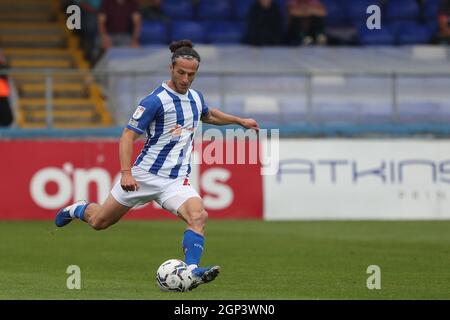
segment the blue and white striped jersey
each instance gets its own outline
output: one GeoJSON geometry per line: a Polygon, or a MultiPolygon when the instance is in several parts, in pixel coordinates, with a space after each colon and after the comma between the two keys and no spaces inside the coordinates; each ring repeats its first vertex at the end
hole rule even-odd
{"type": "Polygon", "coordinates": [[[141,101],[129,122],[127,128],[139,134],[147,132],[147,140],[140,154],[134,164],[145,170],[157,175],[171,178],[184,177],[188,176],[191,170],[190,162],[194,135],[200,121],[200,117],[208,113],[208,108],[201,93],[190,88],[185,95],[176,92],[164,83],[141,101]]]}

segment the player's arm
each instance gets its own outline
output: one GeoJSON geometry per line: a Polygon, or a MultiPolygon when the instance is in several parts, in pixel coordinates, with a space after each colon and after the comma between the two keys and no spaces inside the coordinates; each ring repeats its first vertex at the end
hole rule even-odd
{"type": "Polygon", "coordinates": [[[134,47],[138,47],[139,45],[139,37],[141,33],[141,29],[142,21],[140,13],[137,11],[132,14],[133,28],[132,39],[131,46],[134,47]]]}
{"type": "Polygon", "coordinates": [[[121,170],[121,187],[126,191],[133,191],[138,190],[139,186],[138,182],[134,179],[131,173],[133,149],[134,144],[135,140],[139,137],[139,134],[127,128],[125,128],[120,139],[119,146],[119,155],[121,170]]]}
{"type": "Polygon", "coordinates": [[[106,50],[109,49],[112,45],[112,41],[109,35],[106,27],[106,23],[107,17],[105,13],[101,11],[100,11],[97,17],[97,19],[98,31],[101,39],[102,47],[102,48],[106,50]]]}
{"type": "Polygon", "coordinates": [[[446,36],[450,35],[450,29],[448,23],[448,19],[447,15],[443,14],[440,14],[438,18],[439,23],[439,27],[441,36],[446,36]]]}
{"type": "Polygon", "coordinates": [[[209,108],[208,113],[202,116],[201,120],[205,123],[216,125],[220,125],[237,124],[245,128],[249,129],[253,129],[257,131],[259,130],[259,126],[257,122],[253,119],[246,119],[225,113],[215,108],[209,108]]]}

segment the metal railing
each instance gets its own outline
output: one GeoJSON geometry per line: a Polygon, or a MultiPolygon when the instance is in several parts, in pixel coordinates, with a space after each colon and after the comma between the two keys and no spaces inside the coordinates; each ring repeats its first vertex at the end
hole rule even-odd
{"type": "MultiPolygon", "coordinates": [[[[278,73],[262,72],[244,72],[240,73],[230,72],[199,72],[197,79],[205,78],[214,80],[217,85],[214,87],[207,83],[208,88],[204,91],[206,98],[210,94],[215,97],[215,102],[227,109],[227,102],[231,96],[244,96],[249,94],[270,96],[277,93],[277,79],[284,79],[286,85],[279,94],[297,96],[300,104],[305,106],[306,114],[304,122],[310,124],[318,124],[316,102],[323,98],[325,86],[318,84],[317,79],[331,77],[339,77],[346,81],[350,79],[365,78],[381,78],[384,85],[380,98],[388,100],[390,104],[393,123],[398,122],[400,113],[399,106],[402,94],[399,89],[399,81],[408,78],[426,79],[435,78],[442,78],[446,81],[450,81],[450,73],[446,72],[439,73],[413,72],[332,72],[311,72],[297,71],[278,73]],[[256,81],[248,87],[254,88],[253,92],[243,89],[241,92],[232,86],[233,82],[237,77],[244,81],[247,78],[256,81]],[[289,81],[300,81],[302,85],[293,85],[289,89],[289,81]],[[271,91],[266,89],[271,81],[275,89],[271,91]]],[[[96,83],[101,86],[108,108],[113,115],[118,125],[122,125],[125,118],[124,113],[133,111],[139,100],[160,84],[156,79],[170,78],[168,73],[154,72],[104,72],[61,70],[32,70],[6,69],[0,71],[0,75],[7,75],[12,81],[13,85],[17,87],[18,81],[13,80],[24,76],[37,77],[36,81],[45,83],[45,92],[43,96],[46,101],[46,128],[52,128],[54,123],[53,113],[55,101],[54,92],[54,85],[64,78],[76,78],[87,83],[96,83]],[[120,109],[122,104],[127,104],[124,111],[120,109]]],[[[364,90],[360,92],[346,92],[349,88],[344,85],[329,85],[328,88],[345,90],[339,94],[351,98],[354,94],[357,99],[365,99],[364,94],[371,90],[364,90]]],[[[441,96],[450,95],[450,90],[442,90],[441,96]]],[[[18,92],[12,98],[13,103],[20,97],[18,92]]],[[[198,89],[202,90],[201,84],[198,89]]],[[[334,94],[330,94],[331,99],[334,94]]]]}

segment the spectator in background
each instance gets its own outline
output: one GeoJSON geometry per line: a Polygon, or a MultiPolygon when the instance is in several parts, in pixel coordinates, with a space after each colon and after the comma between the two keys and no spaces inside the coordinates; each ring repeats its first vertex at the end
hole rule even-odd
{"type": "Polygon", "coordinates": [[[98,27],[102,49],[106,51],[113,46],[122,46],[139,47],[139,39],[141,28],[141,16],[139,10],[137,0],[103,0],[98,16],[98,27]]]}
{"type": "Polygon", "coordinates": [[[438,16],[439,27],[438,38],[440,43],[445,44],[450,44],[450,0],[443,0],[441,4],[441,5],[438,16]]]}
{"type": "Polygon", "coordinates": [[[98,54],[95,49],[95,43],[97,36],[97,16],[103,0],[76,0],[77,4],[81,7],[81,21],[82,19],[81,28],[81,45],[87,59],[93,64],[94,64],[98,54]]]}
{"type": "Polygon", "coordinates": [[[142,17],[143,20],[156,21],[165,21],[166,17],[162,11],[161,4],[162,0],[141,0],[140,3],[140,10],[142,17]]]}
{"type": "MultiPolygon", "coordinates": [[[[9,99],[10,93],[10,89],[7,76],[3,74],[0,74],[0,127],[6,126],[10,126],[13,121],[13,116],[11,108],[9,99]]],[[[0,71],[8,68],[5,57],[1,51],[0,54],[0,71]]]]}
{"type": "Polygon", "coordinates": [[[288,42],[292,45],[309,45],[314,43],[323,45],[327,43],[327,38],[324,33],[324,19],[327,13],[325,6],[318,0],[289,0],[287,4],[288,14],[288,42]]]}
{"type": "Polygon", "coordinates": [[[244,39],[244,43],[256,46],[261,46],[280,45],[284,42],[283,21],[280,9],[277,3],[272,0],[257,0],[251,7],[247,16],[247,31],[244,39]]]}

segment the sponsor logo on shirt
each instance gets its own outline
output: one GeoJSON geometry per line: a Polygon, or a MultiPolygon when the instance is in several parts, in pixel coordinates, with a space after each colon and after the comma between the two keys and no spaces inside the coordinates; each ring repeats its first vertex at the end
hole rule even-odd
{"type": "Polygon", "coordinates": [[[136,120],[139,120],[142,116],[145,110],[146,109],[142,106],[138,106],[133,115],[132,118],[136,120]]]}

